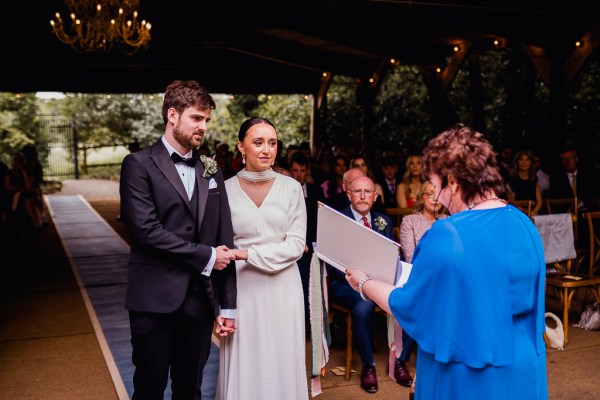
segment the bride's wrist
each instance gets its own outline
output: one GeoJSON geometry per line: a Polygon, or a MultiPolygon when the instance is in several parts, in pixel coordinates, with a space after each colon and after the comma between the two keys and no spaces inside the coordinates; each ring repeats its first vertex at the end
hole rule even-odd
{"type": "Polygon", "coordinates": [[[248,258],[248,250],[246,249],[237,249],[236,252],[236,259],[241,260],[247,260],[248,258]]]}

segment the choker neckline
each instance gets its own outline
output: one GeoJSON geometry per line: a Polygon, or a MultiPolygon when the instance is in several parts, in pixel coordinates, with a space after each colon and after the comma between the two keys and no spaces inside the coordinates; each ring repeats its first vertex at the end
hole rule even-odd
{"type": "Polygon", "coordinates": [[[277,176],[277,173],[271,168],[264,171],[248,171],[244,168],[237,173],[237,176],[243,179],[253,182],[261,182],[273,179],[277,176]]]}

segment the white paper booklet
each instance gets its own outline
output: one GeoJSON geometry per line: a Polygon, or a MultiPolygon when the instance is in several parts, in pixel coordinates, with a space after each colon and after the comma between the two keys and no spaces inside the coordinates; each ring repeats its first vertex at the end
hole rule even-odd
{"type": "Polygon", "coordinates": [[[406,282],[407,282],[412,270],[412,264],[399,260],[397,270],[396,284],[394,285],[397,287],[403,287],[406,282]]]}

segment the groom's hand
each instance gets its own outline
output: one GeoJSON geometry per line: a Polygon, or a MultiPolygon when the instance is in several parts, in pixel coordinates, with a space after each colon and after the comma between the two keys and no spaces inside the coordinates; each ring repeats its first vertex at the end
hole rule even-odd
{"type": "Polygon", "coordinates": [[[216,247],[216,256],[215,263],[213,268],[217,270],[221,270],[227,267],[230,262],[231,261],[235,260],[235,254],[229,250],[230,249],[224,245],[216,247]]]}
{"type": "Polygon", "coordinates": [[[215,332],[220,336],[224,337],[234,333],[236,331],[235,326],[235,319],[225,318],[218,316],[216,319],[216,325],[215,332]]]}

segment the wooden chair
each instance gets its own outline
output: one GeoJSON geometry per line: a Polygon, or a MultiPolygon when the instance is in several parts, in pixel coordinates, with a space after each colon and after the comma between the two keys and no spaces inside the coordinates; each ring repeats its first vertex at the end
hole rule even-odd
{"type": "MultiPolygon", "coordinates": [[[[346,326],[346,350],[345,371],[344,380],[350,380],[351,376],[353,352],[353,345],[352,322],[352,314],[351,310],[347,308],[337,304],[330,302],[329,304],[330,308],[342,313],[344,315],[346,326]]],[[[379,306],[375,305],[374,311],[375,313],[383,315],[387,317],[387,313],[382,309],[379,306]]]]}
{"type": "Polygon", "coordinates": [[[396,226],[392,228],[392,234],[395,241],[399,243],[400,241],[400,227],[396,226]]]}
{"type": "Polygon", "coordinates": [[[387,208],[386,210],[386,214],[392,219],[393,227],[400,227],[401,221],[404,216],[407,215],[413,214],[414,212],[413,208],[409,207],[403,208],[396,207],[398,208],[387,208]]]}
{"type": "Polygon", "coordinates": [[[579,217],[580,219],[578,204],[575,198],[556,198],[554,199],[546,199],[545,201],[547,214],[566,213],[571,213],[573,218],[574,240],[577,252],[578,252],[578,261],[573,265],[578,266],[582,258],[584,258],[587,251],[587,243],[581,248],[579,241],[579,217]]]}
{"type": "MultiPolygon", "coordinates": [[[[585,213],[588,223],[592,228],[589,254],[594,256],[590,256],[589,270],[586,272],[574,272],[573,266],[577,264],[577,254],[567,259],[549,263],[556,267],[557,272],[549,272],[546,276],[546,285],[554,290],[558,293],[558,297],[562,304],[563,312],[563,322],[565,346],[568,342],[569,318],[569,312],[573,298],[577,289],[582,289],[586,292],[591,289],[596,301],[600,303],[600,277],[594,274],[594,262],[597,252],[595,249],[597,236],[593,232],[593,219],[591,213],[585,213]],[[566,263],[563,269],[561,262],[566,263]]],[[[596,213],[596,218],[600,218],[600,213],[596,213]]],[[[574,239],[572,245],[575,249],[575,242],[574,239]]],[[[544,241],[544,247],[549,244],[544,241]]],[[[544,235],[542,235],[542,239],[544,240],[544,235]]]]}
{"type": "Polygon", "coordinates": [[[344,316],[346,325],[346,358],[345,371],[344,380],[350,380],[353,351],[353,347],[352,322],[352,315],[351,310],[347,308],[337,304],[330,302],[329,305],[331,309],[341,312],[344,316]]]}
{"type": "Polygon", "coordinates": [[[582,215],[582,220],[587,222],[587,224],[589,235],[589,248],[587,256],[589,262],[588,267],[588,274],[595,275],[596,271],[599,267],[600,257],[600,211],[594,211],[592,212],[584,212],[582,215]]]}
{"type": "Polygon", "coordinates": [[[531,218],[531,212],[534,204],[534,200],[513,200],[508,203],[516,207],[522,211],[529,217],[531,218]]]}
{"type": "Polygon", "coordinates": [[[577,205],[575,202],[575,198],[556,198],[552,199],[548,197],[545,201],[547,214],[560,213],[575,213],[577,205]]]}
{"type": "Polygon", "coordinates": [[[574,218],[574,228],[575,242],[577,245],[578,221],[578,205],[575,197],[571,198],[557,198],[553,199],[547,198],[545,201],[547,214],[564,213],[569,213],[573,214],[574,218]]]}

